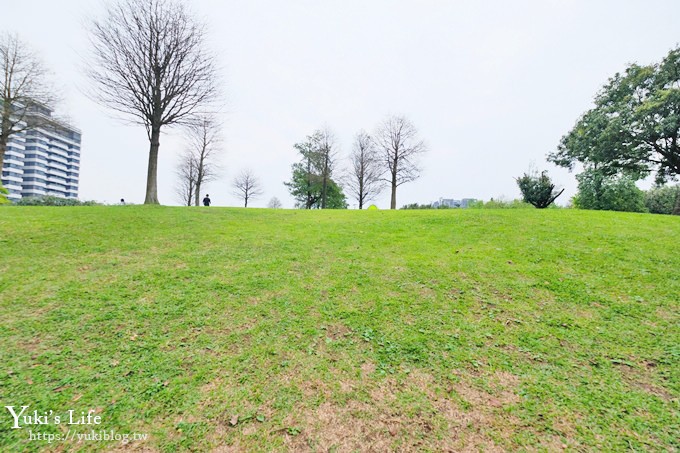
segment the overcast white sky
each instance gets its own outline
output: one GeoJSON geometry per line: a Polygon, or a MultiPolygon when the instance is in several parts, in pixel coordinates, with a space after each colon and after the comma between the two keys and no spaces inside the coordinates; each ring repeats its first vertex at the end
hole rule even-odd
{"type": "MultiPolygon", "coordinates": [[[[567,189],[561,203],[576,192],[575,176],[546,162],[545,157],[587,108],[606,79],[632,62],[649,63],[657,61],[680,42],[680,0],[561,0],[483,1],[431,0],[243,1],[193,0],[190,5],[197,15],[208,23],[211,48],[217,53],[222,72],[225,98],[223,176],[207,188],[215,205],[238,206],[240,201],[231,194],[230,181],[244,167],[253,168],[264,184],[264,195],[252,205],[263,206],[275,195],[289,208],[294,204],[283,183],[290,178],[290,165],[299,159],[292,145],[326,124],[337,134],[342,156],[349,153],[354,134],[362,128],[370,132],[388,114],[403,114],[412,120],[431,149],[422,161],[424,172],[418,181],[399,187],[397,205],[447,198],[519,197],[514,178],[531,166],[548,170],[556,182],[567,189]]],[[[143,127],[123,125],[82,94],[89,82],[80,73],[87,50],[86,19],[99,14],[103,3],[81,0],[38,0],[29,2],[5,2],[2,8],[2,25],[15,32],[44,58],[64,96],[58,112],[69,116],[83,132],[80,198],[114,203],[122,197],[131,202],[143,203],[149,144],[143,127]]],[[[167,130],[162,138],[159,165],[159,197],[162,204],[177,204],[174,169],[183,143],[181,130],[167,130]]],[[[390,206],[387,190],[376,202],[381,209],[390,206]]]]}

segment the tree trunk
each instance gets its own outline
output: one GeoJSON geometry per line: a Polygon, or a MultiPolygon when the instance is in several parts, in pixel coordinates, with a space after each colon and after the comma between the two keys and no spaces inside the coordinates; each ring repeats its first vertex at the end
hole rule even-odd
{"type": "Polygon", "coordinates": [[[201,151],[200,159],[198,165],[196,178],[195,191],[196,189],[195,196],[195,206],[199,206],[200,198],[200,191],[203,179],[205,178],[204,171],[204,150],[201,151]]]}
{"type": "Polygon", "coordinates": [[[396,209],[396,195],[397,187],[398,163],[399,158],[398,151],[395,151],[393,157],[394,157],[394,161],[392,165],[391,172],[392,179],[391,184],[391,202],[390,209],[396,209]]]}
{"type": "Polygon", "coordinates": [[[680,215],[680,188],[677,189],[676,194],[675,205],[672,214],[675,215],[680,215]]]}
{"type": "Polygon", "coordinates": [[[194,202],[194,206],[199,206],[200,200],[200,195],[201,181],[197,177],[197,181],[195,185],[194,202]]]}
{"type": "Polygon", "coordinates": [[[144,204],[159,204],[157,189],[157,174],[160,131],[160,126],[153,126],[151,135],[147,179],[146,195],[144,204]]]}
{"type": "Polygon", "coordinates": [[[360,211],[363,207],[364,197],[364,174],[363,169],[362,167],[359,183],[359,198],[358,196],[359,207],[360,211]]]}
{"type": "Polygon", "coordinates": [[[244,207],[247,208],[248,202],[248,198],[247,194],[244,198],[244,207]]]}
{"type": "Polygon", "coordinates": [[[4,158],[7,146],[8,138],[9,137],[1,136],[0,134],[0,175],[1,177],[2,170],[4,163],[4,158]]]}
{"type": "Polygon", "coordinates": [[[322,186],[322,192],[321,209],[325,209],[326,207],[327,187],[327,177],[328,176],[324,175],[322,186]]]}
{"type": "Polygon", "coordinates": [[[395,182],[392,183],[391,192],[391,200],[390,209],[396,209],[396,191],[397,187],[395,182]]]}
{"type": "Polygon", "coordinates": [[[5,115],[9,116],[10,112],[3,112],[2,124],[0,126],[0,177],[4,163],[4,159],[5,155],[10,134],[11,124],[9,120],[5,120],[5,115]]]}
{"type": "MultiPolygon", "coordinates": [[[[328,167],[328,155],[326,154],[324,157],[323,179],[322,184],[322,192],[321,209],[325,209],[327,200],[327,191],[329,174],[328,167]]],[[[325,153],[328,153],[330,151],[326,148],[325,153]]]]}

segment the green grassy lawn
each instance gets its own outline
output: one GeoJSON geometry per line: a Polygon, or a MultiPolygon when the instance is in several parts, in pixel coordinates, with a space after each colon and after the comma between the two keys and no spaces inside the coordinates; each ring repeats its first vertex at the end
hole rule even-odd
{"type": "Polygon", "coordinates": [[[670,451],[680,449],[680,217],[568,210],[319,211],[117,206],[113,207],[37,208],[0,208],[0,451],[49,450],[241,451],[532,450],[637,450],[670,451]],[[44,425],[13,429],[7,404],[60,415],[93,409],[102,421],[94,430],[149,434],[148,440],[130,442],[28,441],[29,431],[47,433],[89,432],[92,426],[44,425]]]}

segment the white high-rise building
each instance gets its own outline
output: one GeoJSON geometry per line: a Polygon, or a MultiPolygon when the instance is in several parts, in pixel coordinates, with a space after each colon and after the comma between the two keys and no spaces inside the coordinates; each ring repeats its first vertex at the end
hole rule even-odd
{"type": "Polygon", "coordinates": [[[39,118],[40,126],[13,134],[9,139],[2,170],[2,183],[9,192],[8,198],[13,201],[26,197],[32,197],[48,195],[63,198],[77,198],[79,181],[80,163],[81,131],[52,117],[50,109],[33,106],[27,118],[29,124],[39,118]]]}

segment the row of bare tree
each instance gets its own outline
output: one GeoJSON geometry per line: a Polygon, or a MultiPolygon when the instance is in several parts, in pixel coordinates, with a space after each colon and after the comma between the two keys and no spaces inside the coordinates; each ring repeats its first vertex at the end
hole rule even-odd
{"type": "Polygon", "coordinates": [[[369,135],[364,131],[359,132],[356,136],[350,156],[350,168],[349,175],[346,179],[346,186],[351,196],[357,200],[360,210],[369,201],[375,198],[386,186],[390,188],[391,195],[390,204],[390,209],[396,209],[397,188],[406,183],[413,181],[419,177],[421,171],[418,160],[419,156],[428,150],[425,142],[419,138],[417,130],[411,121],[403,116],[388,116],[376,129],[374,135],[369,135]]]}
{"type": "MultiPolygon", "coordinates": [[[[220,97],[215,57],[205,48],[205,25],[190,14],[186,2],[179,0],[119,0],[110,4],[101,18],[92,20],[90,24],[90,51],[86,66],[94,87],[89,94],[93,99],[120,114],[123,120],[144,126],[149,140],[149,151],[145,200],[145,204],[158,204],[157,174],[161,132],[167,127],[178,125],[187,126],[194,130],[193,135],[207,153],[212,137],[200,133],[212,131],[204,126],[218,106],[220,97]]],[[[50,121],[43,116],[31,114],[36,107],[53,108],[54,91],[47,79],[47,71],[38,58],[14,35],[0,35],[0,148],[0,169],[3,164],[8,142],[11,136],[29,128],[41,126],[40,121],[50,121]]],[[[194,197],[200,190],[200,184],[212,177],[203,163],[204,155],[188,167],[188,171],[196,172],[198,187],[191,187],[194,197]]]]}
{"type": "MultiPolygon", "coordinates": [[[[186,128],[185,147],[176,168],[177,181],[176,194],[183,205],[188,206],[199,206],[201,201],[201,189],[208,183],[218,178],[221,172],[221,168],[217,160],[222,152],[220,132],[220,125],[213,116],[203,116],[200,120],[186,128]]],[[[244,169],[232,179],[233,194],[241,199],[247,208],[250,200],[259,197],[262,193],[260,182],[251,169],[244,169]]]]}
{"type": "MultiPolygon", "coordinates": [[[[161,131],[170,126],[182,126],[188,130],[189,142],[178,171],[181,181],[178,191],[184,204],[198,204],[202,187],[217,176],[218,169],[213,159],[219,144],[219,129],[214,118],[220,99],[217,67],[214,56],[205,48],[205,25],[190,14],[185,2],[178,0],[119,0],[108,6],[103,17],[93,20],[90,27],[90,57],[87,64],[89,77],[93,82],[92,98],[122,115],[122,119],[145,127],[149,143],[145,204],[158,204],[157,176],[161,131]]],[[[427,149],[412,123],[403,116],[388,117],[371,136],[362,131],[357,136],[352,150],[350,175],[341,181],[362,208],[386,186],[391,188],[391,208],[396,209],[396,188],[419,177],[418,156],[427,149]]],[[[37,58],[25,49],[15,36],[7,35],[0,44],[0,62],[4,75],[0,83],[0,169],[2,165],[9,137],[32,125],[28,113],[34,104],[51,105],[54,92],[46,81],[46,71],[37,58]]],[[[326,208],[329,190],[333,190],[331,174],[336,156],[332,134],[321,131],[313,139],[322,159],[316,163],[321,180],[320,207],[326,208]]],[[[246,207],[249,199],[261,194],[259,182],[250,170],[246,170],[233,181],[234,190],[243,197],[246,207]]],[[[309,150],[298,148],[301,153],[309,157],[309,150]]],[[[313,203],[310,197],[304,204],[309,208],[313,203]]]]}
{"type": "Polygon", "coordinates": [[[349,167],[338,177],[339,148],[335,135],[327,128],[317,130],[303,141],[294,145],[302,160],[292,165],[292,179],[285,183],[299,207],[307,209],[320,208],[345,208],[347,204],[342,189],[346,190],[348,195],[357,201],[359,209],[363,209],[368,202],[374,199],[388,186],[391,191],[391,209],[396,209],[396,199],[398,187],[419,177],[420,171],[418,158],[427,148],[411,121],[402,116],[388,116],[376,129],[373,136],[362,130],[355,137],[349,157],[349,167]]]}

